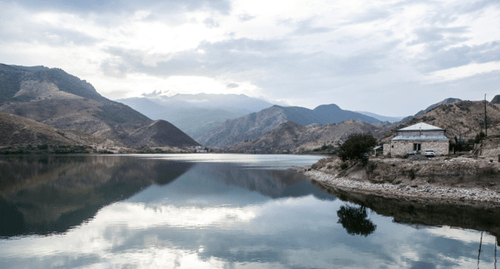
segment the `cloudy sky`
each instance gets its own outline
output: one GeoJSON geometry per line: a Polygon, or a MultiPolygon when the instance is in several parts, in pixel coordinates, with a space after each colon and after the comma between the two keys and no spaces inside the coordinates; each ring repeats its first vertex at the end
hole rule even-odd
{"type": "Polygon", "coordinates": [[[0,63],[57,67],[88,81],[103,95],[112,99],[136,96],[158,90],[168,95],[179,93],[231,93],[244,94],[284,104],[303,106],[311,108],[321,104],[334,103],[344,109],[369,111],[384,115],[402,116],[413,114],[429,105],[448,97],[475,100],[483,99],[486,93],[489,100],[500,93],[500,1],[496,0],[395,0],[391,1],[357,0],[342,1],[300,0],[162,0],[101,0],[74,1],[70,0],[0,0],[0,63]]]}

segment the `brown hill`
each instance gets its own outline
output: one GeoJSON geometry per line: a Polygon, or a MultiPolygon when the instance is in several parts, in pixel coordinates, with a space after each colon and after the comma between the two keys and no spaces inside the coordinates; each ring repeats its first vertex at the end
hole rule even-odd
{"type": "Polygon", "coordinates": [[[325,145],[335,145],[346,139],[351,133],[371,133],[375,136],[379,136],[384,130],[371,124],[349,120],[338,124],[332,123],[324,125],[316,124],[305,126],[289,121],[285,121],[270,131],[259,138],[254,140],[239,143],[224,149],[226,151],[251,153],[255,152],[266,153],[272,153],[285,152],[298,153],[315,149],[325,145]]]}
{"type": "Polygon", "coordinates": [[[155,147],[159,147],[163,145],[174,145],[182,147],[185,146],[196,146],[201,145],[185,134],[179,129],[170,123],[163,120],[159,120],[155,121],[149,125],[138,129],[132,133],[130,135],[125,141],[128,145],[137,146],[144,146],[146,145],[155,147]]]}
{"type": "MultiPolygon", "coordinates": [[[[105,138],[118,141],[126,144],[129,135],[140,128],[149,126],[154,121],[125,105],[107,99],[99,94],[92,85],[83,80],[68,74],[61,69],[41,67],[32,67],[12,66],[0,64],[0,111],[25,117],[59,129],[82,131],[101,138],[105,138]]],[[[181,146],[174,144],[164,144],[163,146],[181,146]]],[[[188,137],[183,133],[175,133],[177,135],[188,137]]]]}
{"type": "Polygon", "coordinates": [[[74,141],[63,136],[57,129],[20,116],[0,112],[0,146],[23,145],[58,144],[76,144],[74,141]]]}
{"type": "Polygon", "coordinates": [[[500,95],[496,95],[491,101],[492,104],[500,104],[500,95]]]}
{"type": "MultiPolygon", "coordinates": [[[[414,118],[408,122],[397,126],[383,136],[382,142],[389,142],[395,135],[397,130],[420,122],[424,122],[438,127],[446,129],[446,136],[450,138],[462,136],[465,139],[473,139],[480,132],[485,130],[485,101],[460,101],[449,104],[443,104],[418,117],[414,118]]],[[[488,135],[496,135],[500,134],[500,105],[486,102],[487,113],[488,135]]]]}
{"type": "Polygon", "coordinates": [[[66,145],[102,145],[111,146],[116,144],[112,141],[79,131],[75,130],[63,130],[52,127],[21,116],[0,112],[0,147],[11,146],[20,146],[24,147],[30,145],[32,146],[45,144],[66,145]]]}
{"type": "Polygon", "coordinates": [[[374,118],[353,111],[343,110],[335,104],[317,106],[314,110],[302,107],[287,107],[275,106],[235,119],[226,121],[220,124],[197,140],[204,145],[217,148],[221,148],[233,145],[240,142],[259,138],[263,135],[287,120],[305,126],[316,123],[319,124],[338,123],[352,119],[361,122],[376,123],[381,122],[374,118]]]}

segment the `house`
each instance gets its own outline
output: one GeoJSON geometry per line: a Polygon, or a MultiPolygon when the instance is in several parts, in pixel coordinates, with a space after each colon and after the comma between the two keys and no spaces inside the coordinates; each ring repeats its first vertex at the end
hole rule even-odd
{"type": "Polygon", "coordinates": [[[397,130],[397,135],[391,140],[390,144],[384,144],[383,149],[384,155],[392,154],[390,156],[405,155],[413,151],[418,153],[427,150],[434,150],[436,155],[445,155],[449,154],[449,139],[444,135],[445,131],[444,129],[424,123],[420,123],[397,130]]]}

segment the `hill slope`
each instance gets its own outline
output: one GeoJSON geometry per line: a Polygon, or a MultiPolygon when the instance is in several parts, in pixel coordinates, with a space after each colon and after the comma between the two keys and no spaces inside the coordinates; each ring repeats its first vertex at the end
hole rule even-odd
{"type": "Polygon", "coordinates": [[[224,149],[231,152],[256,153],[277,153],[286,151],[294,153],[299,153],[305,151],[310,151],[325,145],[334,145],[344,140],[352,133],[371,133],[375,136],[379,136],[383,129],[367,123],[350,120],[338,124],[330,123],[325,125],[315,124],[304,126],[290,121],[286,121],[280,124],[276,127],[259,138],[249,141],[239,143],[224,149]]]}
{"type": "Polygon", "coordinates": [[[180,130],[169,122],[163,120],[155,121],[149,125],[138,129],[132,133],[130,135],[125,141],[128,145],[137,146],[147,145],[155,147],[165,145],[175,145],[179,147],[188,146],[198,146],[199,144],[191,138],[187,136],[180,130]]]}
{"type": "Polygon", "coordinates": [[[441,105],[446,104],[450,104],[456,102],[462,101],[461,99],[455,98],[447,98],[437,103],[430,105],[430,106],[423,110],[421,110],[414,115],[403,118],[400,122],[396,122],[396,124],[403,124],[410,121],[411,120],[416,117],[422,116],[423,115],[435,108],[441,105]]]}
{"type": "Polygon", "coordinates": [[[107,99],[99,94],[89,83],[67,73],[60,69],[43,67],[25,67],[0,64],[0,111],[28,118],[59,129],[69,129],[82,131],[100,137],[125,142],[130,133],[139,128],[147,126],[154,121],[125,105],[107,99]]]}
{"type": "MultiPolygon", "coordinates": [[[[463,139],[474,139],[477,134],[483,130],[485,126],[484,115],[484,101],[459,101],[447,104],[443,104],[429,111],[423,115],[414,118],[406,123],[398,125],[389,132],[384,135],[383,142],[387,142],[395,136],[396,130],[421,122],[424,122],[447,130],[446,134],[450,139],[461,134],[463,139]]],[[[500,105],[487,102],[488,135],[496,135],[500,134],[500,105]]]]}
{"type": "Polygon", "coordinates": [[[301,107],[288,107],[274,106],[255,113],[250,114],[240,118],[232,120],[228,120],[219,125],[198,140],[201,144],[212,147],[223,148],[243,141],[256,139],[270,131],[281,123],[288,120],[296,123],[305,126],[315,123],[323,124],[336,123],[352,119],[370,123],[375,123],[380,122],[373,118],[355,112],[342,110],[337,106],[332,104],[320,106],[313,110],[301,107]]]}

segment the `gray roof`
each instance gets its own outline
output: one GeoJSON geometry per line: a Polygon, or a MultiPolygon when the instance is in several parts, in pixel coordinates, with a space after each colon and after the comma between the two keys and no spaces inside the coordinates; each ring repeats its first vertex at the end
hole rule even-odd
{"type": "Polygon", "coordinates": [[[420,123],[403,128],[398,130],[399,131],[444,131],[444,129],[438,127],[425,123],[422,122],[420,123]]]}
{"type": "Polygon", "coordinates": [[[422,135],[412,136],[398,135],[391,140],[394,141],[449,141],[449,140],[446,136],[442,135],[422,135]]]}

